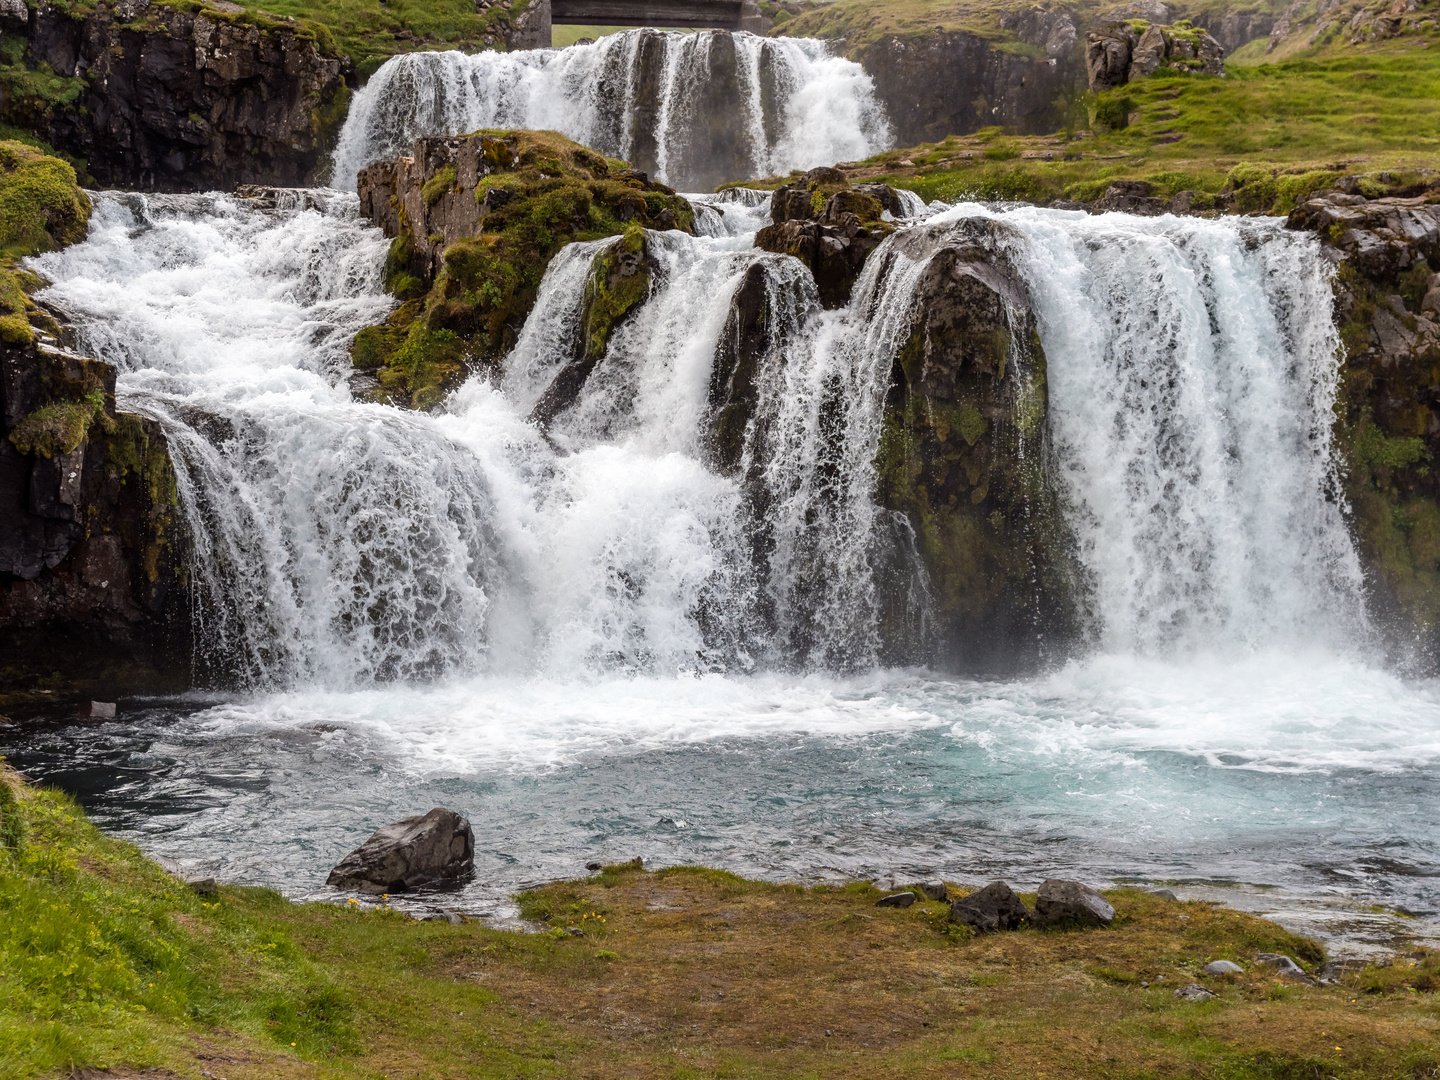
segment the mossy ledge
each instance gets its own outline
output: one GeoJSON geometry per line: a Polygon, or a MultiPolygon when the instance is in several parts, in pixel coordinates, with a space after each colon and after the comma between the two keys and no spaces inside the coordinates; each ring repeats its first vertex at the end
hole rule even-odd
{"type": "Polygon", "coordinates": [[[153,421],[116,411],[114,394],[116,373],[111,365],[73,352],[67,328],[29,296],[42,282],[15,260],[83,239],[92,208],[69,164],[23,144],[0,141],[0,479],[0,649],[0,705],[16,696],[182,687],[186,678],[173,657],[187,657],[180,531],[175,478],[162,433],[153,421]]]}
{"type": "MultiPolygon", "coordinates": [[[[393,239],[387,265],[387,287],[403,304],[384,324],[361,331],[351,352],[356,368],[373,380],[362,385],[376,399],[420,409],[433,408],[468,372],[497,363],[512,346],[537,297],[538,287],[550,260],[568,243],[625,235],[625,246],[642,245],[644,228],[693,230],[694,209],[671,189],[556,132],[485,130],[461,136],[417,140],[412,156],[362,169],[358,181],[362,213],[393,239]]],[[[603,344],[612,328],[636,302],[631,275],[616,274],[615,290],[592,289],[586,337],[603,344]]]]}
{"type": "Polygon", "coordinates": [[[1174,902],[1132,887],[1108,891],[1118,916],[1110,929],[1060,931],[1029,928],[977,937],[948,918],[948,905],[922,898],[908,908],[877,908],[872,884],[808,885],[762,882],[699,866],[643,870],[638,860],[528,891],[516,899],[535,932],[492,929],[479,922],[419,922],[385,904],[291,904],[271,890],[221,885],[218,896],[199,896],[132,846],[99,833],[69,796],[28,785],[0,768],[0,1072],[14,1080],[146,1068],[258,1078],[677,1076],[800,1077],[1064,1076],[1078,1079],[1161,1076],[1247,1080],[1331,1076],[1347,1080],[1414,1080],[1440,1067],[1433,1037],[1440,954],[1418,948],[1387,962],[1325,967],[1321,946],[1260,918],[1212,902],[1174,902]],[[1334,984],[1289,983],[1253,961],[1257,952],[1285,953],[1334,984]],[[1239,961],[1243,976],[1204,976],[1199,969],[1214,958],[1239,961]],[[1217,995],[1197,1004],[1178,999],[1173,990],[1194,981],[1217,995]]]}

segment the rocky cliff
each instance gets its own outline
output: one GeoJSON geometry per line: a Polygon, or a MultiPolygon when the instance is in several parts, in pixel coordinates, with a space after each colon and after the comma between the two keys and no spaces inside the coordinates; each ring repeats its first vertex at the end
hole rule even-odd
{"type": "Polygon", "coordinates": [[[324,33],[241,11],[237,4],[171,5],[155,0],[127,0],[83,9],[8,0],[0,4],[0,120],[32,133],[83,161],[97,184],[161,191],[227,189],[243,183],[306,185],[323,173],[328,149],[347,107],[346,65],[324,33]]]}
{"type": "Polygon", "coordinates": [[[90,207],[68,165],[14,143],[0,143],[0,307],[0,561],[0,691],[92,688],[106,694],[183,685],[190,661],[175,480],[162,433],[153,421],[116,411],[114,367],[74,352],[64,325],[25,294],[41,282],[14,267],[13,258],[83,238],[90,207]]]}
{"type": "Polygon", "coordinates": [[[1382,173],[1379,178],[1348,177],[1309,198],[1289,215],[1288,225],[1320,234],[1336,267],[1335,314],[1345,351],[1337,410],[1336,440],[1346,465],[1345,488],[1353,515],[1353,528],[1371,590],[1371,609],[1392,650],[1428,673],[1440,660],[1440,438],[1440,276],[1431,269],[1440,265],[1440,180],[1405,182],[1382,173]]]}

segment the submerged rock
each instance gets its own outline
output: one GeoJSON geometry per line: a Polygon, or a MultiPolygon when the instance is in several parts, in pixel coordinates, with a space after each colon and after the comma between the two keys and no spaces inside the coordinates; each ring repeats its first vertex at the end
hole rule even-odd
{"type": "Polygon", "coordinates": [[[1108,926],[1114,919],[1115,909],[1099,892],[1079,882],[1055,879],[1050,879],[1043,882],[1037,894],[1035,910],[1035,923],[1044,926],[1108,926]]]}
{"type": "Polygon", "coordinates": [[[348,855],[330,872],[326,884],[333,887],[375,894],[400,892],[423,886],[458,882],[473,874],[474,837],[469,821],[449,809],[435,808],[425,815],[409,817],[380,828],[363,844],[348,855]]]}
{"type": "Polygon", "coordinates": [[[950,920],[968,925],[978,933],[1018,929],[1023,922],[1033,919],[1033,915],[1020,898],[1002,881],[994,881],[978,891],[956,901],[951,905],[950,920]]]}

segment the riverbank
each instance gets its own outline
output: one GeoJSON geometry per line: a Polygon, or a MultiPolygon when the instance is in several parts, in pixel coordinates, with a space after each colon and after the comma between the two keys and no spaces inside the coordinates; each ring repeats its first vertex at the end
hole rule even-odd
{"type": "Polygon", "coordinates": [[[291,904],[270,890],[221,887],[215,896],[196,893],[128,845],[98,832],[68,796],[24,785],[8,770],[4,776],[0,903],[9,932],[0,945],[0,1071],[9,1077],[58,1076],[97,1066],[120,1078],[147,1067],[186,1077],[797,1076],[1418,1077],[1438,1068],[1440,954],[1420,952],[1362,968],[1327,966],[1320,945],[1221,904],[1173,901],[1134,889],[1108,892],[1118,914],[1111,929],[1061,932],[1029,929],[974,938],[948,921],[945,904],[918,901],[907,909],[877,908],[870,884],[814,888],[749,881],[715,869],[610,867],[584,880],[556,883],[520,895],[521,912],[541,933],[495,930],[477,922],[418,922],[385,906],[291,904]],[[1256,952],[1287,953],[1333,985],[1288,981],[1253,963],[1256,952]],[[1199,968],[1217,958],[1245,966],[1242,976],[1204,976],[1199,968]],[[1173,991],[1200,983],[1216,996],[1193,1004],[1173,991]]]}

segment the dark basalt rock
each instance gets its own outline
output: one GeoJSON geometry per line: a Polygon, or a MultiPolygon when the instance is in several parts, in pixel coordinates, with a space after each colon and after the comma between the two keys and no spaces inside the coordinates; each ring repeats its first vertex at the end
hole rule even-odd
{"type": "Polygon", "coordinates": [[[1049,879],[1042,883],[1037,894],[1034,919],[1037,925],[1054,927],[1065,926],[1088,927],[1110,925],[1116,915],[1113,906],[1095,890],[1078,882],[1055,879],[1049,879]]]}
{"type": "Polygon", "coordinates": [[[1065,650],[1078,631],[1079,613],[1073,545],[1046,462],[1047,367],[1025,286],[1006,254],[1010,233],[1003,223],[975,219],[948,226],[919,226],[896,235],[878,257],[925,264],[914,288],[912,323],[896,357],[877,459],[880,505],[904,515],[928,580],[930,620],[923,635],[914,627],[908,579],[897,573],[882,595],[881,628],[897,662],[933,662],[952,670],[1018,671],[1065,650]]]}
{"type": "Polygon", "coordinates": [[[1032,913],[1004,881],[996,881],[975,892],[952,903],[949,920],[970,926],[977,934],[1018,929],[1024,921],[1033,920],[1032,913]]]}
{"type": "Polygon", "coordinates": [[[331,872],[326,883],[333,887],[373,894],[396,893],[424,886],[457,883],[473,874],[474,837],[469,821],[450,809],[434,808],[425,815],[408,817],[379,829],[363,844],[344,858],[331,872]]]}
{"type": "Polygon", "coordinates": [[[815,169],[773,192],[771,206],[772,224],[758,231],[755,242],[759,249],[794,256],[811,269],[823,307],[843,308],[866,260],[893,227],[881,221],[882,203],[870,193],[851,188],[838,169],[815,169]]]}
{"type": "Polygon", "coordinates": [[[1157,216],[1167,211],[1166,200],[1150,197],[1151,185],[1144,181],[1117,181],[1109,185],[1102,197],[1090,206],[1092,212],[1112,211],[1145,216],[1157,216]]]}
{"type": "Polygon", "coordinates": [[[101,3],[79,18],[57,5],[32,6],[22,24],[6,21],[5,34],[25,39],[24,65],[76,81],[79,98],[67,105],[12,96],[0,106],[5,122],[33,132],[61,150],[86,158],[90,172],[101,185],[172,191],[227,189],[246,182],[298,186],[315,181],[348,103],[345,62],[322,55],[315,41],[284,27],[263,28],[217,14],[135,3],[126,14],[101,3]]]}
{"type": "Polygon", "coordinates": [[[115,371],[111,365],[74,353],[43,332],[32,345],[0,347],[0,649],[7,671],[0,689],[25,689],[28,677],[60,671],[72,688],[107,694],[184,688],[190,679],[188,592],[183,588],[184,536],[176,499],[175,479],[162,430],[155,421],[115,410],[115,371]],[[67,418],[65,426],[52,434],[36,424],[47,415],[67,418]]]}

